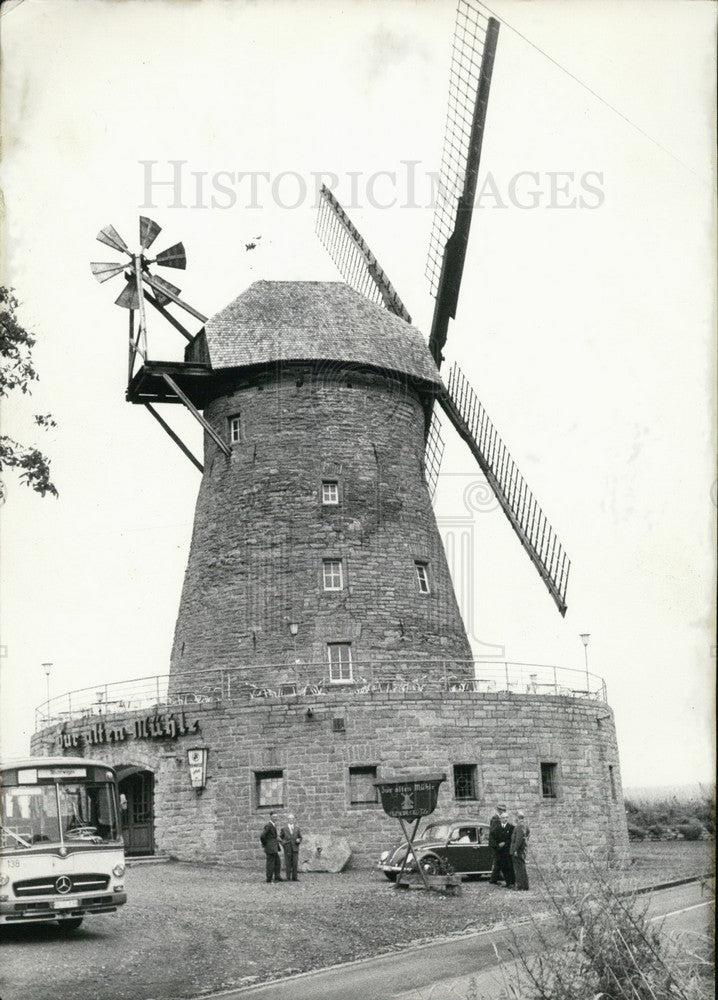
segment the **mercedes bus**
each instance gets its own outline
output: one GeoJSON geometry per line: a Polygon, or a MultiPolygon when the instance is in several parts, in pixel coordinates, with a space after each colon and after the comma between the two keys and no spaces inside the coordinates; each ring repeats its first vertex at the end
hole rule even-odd
{"type": "Polygon", "coordinates": [[[127,900],[124,884],[125,863],[116,775],[111,767],[98,761],[67,757],[44,757],[10,761],[0,766],[0,924],[45,921],[57,921],[64,930],[76,930],[88,914],[113,912],[127,900]]]}

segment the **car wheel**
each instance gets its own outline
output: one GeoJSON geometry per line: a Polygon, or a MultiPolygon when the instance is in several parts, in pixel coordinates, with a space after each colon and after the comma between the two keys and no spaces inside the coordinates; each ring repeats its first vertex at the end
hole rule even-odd
{"type": "Polygon", "coordinates": [[[386,878],[391,881],[395,882],[397,877],[397,873],[393,872],[385,871],[384,873],[386,878]]]}
{"type": "Polygon", "coordinates": [[[428,856],[421,859],[421,865],[423,872],[427,875],[436,875],[440,874],[439,863],[438,858],[432,856],[428,856]]]}
{"type": "Polygon", "coordinates": [[[57,923],[60,928],[67,931],[73,931],[78,929],[83,922],[84,917],[78,917],[58,919],[57,923]]]}

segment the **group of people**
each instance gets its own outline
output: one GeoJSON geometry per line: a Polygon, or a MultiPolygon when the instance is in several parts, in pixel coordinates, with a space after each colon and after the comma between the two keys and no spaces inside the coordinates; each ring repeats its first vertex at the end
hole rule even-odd
{"type": "MultiPolygon", "coordinates": [[[[519,810],[516,814],[516,824],[511,824],[506,806],[499,803],[490,821],[489,834],[489,844],[492,854],[492,869],[489,884],[500,885],[502,879],[508,889],[529,890],[526,862],[527,847],[530,831],[524,813],[519,810]]],[[[288,813],[286,823],[280,827],[277,822],[278,816],[276,812],[272,812],[260,836],[260,841],[266,857],[266,882],[298,881],[298,858],[302,835],[293,813],[288,813]],[[285,856],[285,879],[281,875],[281,851],[285,856]]]]}
{"type": "Polygon", "coordinates": [[[489,835],[489,846],[492,852],[492,869],[490,877],[490,884],[500,885],[503,878],[506,888],[527,891],[529,887],[526,863],[527,848],[530,830],[524,814],[521,810],[516,813],[516,824],[511,824],[506,806],[502,804],[498,804],[490,822],[489,835]]]}
{"type": "Polygon", "coordinates": [[[279,828],[277,824],[277,812],[272,812],[260,836],[260,841],[266,856],[266,882],[298,881],[298,866],[299,848],[302,838],[300,829],[296,822],[295,816],[291,812],[287,816],[287,822],[279,828]],[[281,878],[281,869],[280,850],[284,852],[285,866],[285,878],[281,878]]]}

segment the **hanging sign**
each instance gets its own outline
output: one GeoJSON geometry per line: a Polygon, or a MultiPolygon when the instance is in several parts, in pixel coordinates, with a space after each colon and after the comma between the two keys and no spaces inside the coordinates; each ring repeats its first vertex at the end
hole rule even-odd
{"type": "Polygon", "coordinates": [[[433,813],[437,805],[439,785],[447,779],[445,774],[435,774],[411,778],[380,779],[373,783],[379,791],[384,812],[393,818],[413,821],[433,813]]]}
{"type": "Polygon", "coordinates": [[[195,789],[203,789],[206,785],[208,752],[208,748],[190,748],[187,752],[190,776],[191,787],[195,789]]]}

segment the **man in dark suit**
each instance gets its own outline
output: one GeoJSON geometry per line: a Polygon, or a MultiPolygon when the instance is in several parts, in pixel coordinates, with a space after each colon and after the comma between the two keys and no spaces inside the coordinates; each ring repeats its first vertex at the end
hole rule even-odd
{"type": "Polygon", "coordinates": [[[285,876],[287,881],[298,881],[298,865],[299,847],[302,838],[300,829],[296,822],[294,814],[288,814],[287,822],[281,829],[279,837],[284,854],[285,860],[285,876]]]}
{"type": "Polygon", "coordinates": [[[506,814],[506,806],[502,804],[498,804],[490,821],[488,845],[491,851],[492,861],[492,869],[490,877],[490,884],[499,884],[499,880],[501,872],[500,859],[499,853],[500,845],[504,838],[504,834],[501,820],[501,816],[506,814]]]}
{"type": "Polygon", "coordinates": [[[279,851],[280,847],[276,822],[277,814],[273,811],[269,817],[269,821],[265,826],[260,836],[260,840],[266,856],[266,879],[267,883],[283,881],[281,877],[281,868],[279,851]]]}
{"type": "Polygon", "coordinates": [[[526,864],[527,845],[530,833],[528,824],[522,812],[517,812],[517,822],[512,835],[510,849],[515,877],[515,888],[519,890],[528,891],[529,887],[526,864]]]}
{"type": "Polygon", "coordinates": [[[508,814],[505,812],[500,815],[500,822],[501,828],[498,852],[499,867],[507,888],[515,888],[515,875],[510,850],[512,835],[515,827],[509,822],[508,814]]]}

